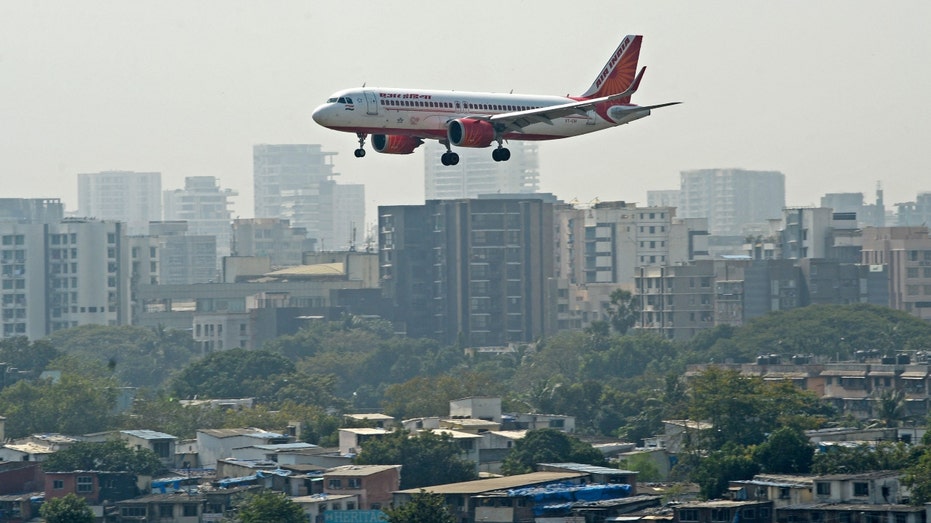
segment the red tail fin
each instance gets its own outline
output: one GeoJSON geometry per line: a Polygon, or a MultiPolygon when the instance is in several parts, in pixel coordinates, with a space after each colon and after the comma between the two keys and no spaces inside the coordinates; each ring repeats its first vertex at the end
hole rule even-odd
{"type": "MultiPolygon", "coordinates": [[[[640,49],[643,35],[628,35],[621,42],[591,86],[582,96],[582,98],[593,98],[622,93],[630,87],[636,76],[640,49]]],[[[629,102],[629,98],[621,101],[623,103],[629,102]]]]}

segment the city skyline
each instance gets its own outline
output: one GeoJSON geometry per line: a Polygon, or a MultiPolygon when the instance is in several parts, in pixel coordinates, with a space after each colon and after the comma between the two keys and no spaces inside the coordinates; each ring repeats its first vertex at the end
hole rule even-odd
{"type": "Polygon", "coordinates": [[[405,156],[371,154],[360,160],[352,157],[354,137],[317,127],[309,112],[333,91],[350,85],[422,86],[507,92],[580,93],[590,82],[621,34],[644,34],[641,63],[649,68],[634,103],[680,100],[684,103],[636,124],[562,142],[542,143],[540,149],[540,189],[568,201],[615,200],[646,202],[645,191],[675,187],[680,171],[712,168],[776,170],[786,174],[787,205],[816,205],[818,196],[831,192],[872,192],[881,180],[889,207],[930,188],[920,177],[931,165],[921,143],[931,132],[931,117],[923,96],[931,85],[931,72],[926,62],[931,36],[923,28],[931,6],[911,0],[884,10],[863,2],[786,3],[722,1],[713,9],[688,3],[600,2],[590,8],[601,14],[575,26],[566,24],[564,4],[552,2],[475,3],[466,14],[454,4],[432,5],[428,10],[373,3],[357,8],[367,16],[348,16],[344,7],[284,1],[274,6],[204,2],[193,6],[170,2],[157,8],[99,0],[80,5],[5,4],[0,10],[0,72],[11,81],[0,84],[0,118],[14,124],[0,128],[0,149],[17,184],[6,197],[61,197],[73,211],[77,206],[74,173],[119,170],[163,172],[163,188],[181,187],[187,176],[215,176],[239,193],[233,215],[248,218],[251,195],[251,146],[261,143],[315,143],[338,154],[334,161],[340,182],[367,185],[367,207],[423,202],[423,152],[405,156]],[[516,43],[503,42],[497,29],[474,21],[481,13],[546,29],[522,35],[516,43]],[[465,50],[464,29],[472,42],[488,42],[465,50]]]}

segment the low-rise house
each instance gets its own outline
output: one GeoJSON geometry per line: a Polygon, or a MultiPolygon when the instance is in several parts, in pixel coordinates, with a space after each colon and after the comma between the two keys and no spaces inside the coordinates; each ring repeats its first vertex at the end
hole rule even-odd
{"type": "Polygon", "coordinates": [[[465,460],[472,461],[476,466],[476,470],[478,470],[479,460],[479,443],[484,437],[480,435],[461,431],[440,428],[429,431],[440,437],[447,436],[460,448],[460,457],[465,460]]]}
{"type": "Polygon", "coordinates": [[[381,437],[391,432],[383,428],[343,428],[338,430],[339,440],[339,454],[350,455],[358,454],[361,450],[363,443],[369,439],[381,437]]]}
{"type": "Polygon", "coordinates": [[[163,464],[170,467],[174,464],[176,449],[176,445],[178,438],[172,435],[152,430],[122,430],[117,433],[128,447],[136,449],[148,449],[155,453],[163,464]]]}
{"type": "Polygon", "coordinates": [[[142,522],[165,523],[200,523],[206,499],[203,495],[190,493],[188,494],[152,494],[132,499],[124,500],[115,503],[116,508],[114,517],[108,517],[108,521],[116,523],[142,522]]]}
{"type": "Polygon", "coordinates": [[[10,443],[0,446],[0,461],[44,462],[48,456],[57,451],[50,446],[29,442],[22,443],[10,443]]]}
{"type": "MultiPolygon", "coordinates": [[[[344,495],[324,494],[320,494],[292,497],[291,501],[298,504],[307,515],[309,523],[324,523],[325,519],[325,514],[329,512],[353,510],[359,506],[359,495],[344,495]]],[[[359,521],[355,519],[352,521],[359,521]]]]}
{"type": "Polygon", "coordinates": [[[535,430],[547,428],[569,433],[575,432],[575,418],[572,416],[553,414],[525,413],[513,413],[502,416],[502,429],[509,430],[535,430]]]}
{"type": "Polygon", "coordinates": [[[256,445],[281,444],[290,443],[290,436],[254,428],[243,428],[239,429],[202,429],[197,431],[197,449],[200,467],[215,467],[218,460],[232,457],[233,449],[256,445]]]}
{"type": "Polygon", "coordinates": [[[499,474],[504,460],[513,447],[516,441],[520,440],[526,436],[527,431],[489,431],[481,434],[482,439],[478,440],[479,462],[479,472],[483,472],[495,474],[499,474]]]}
{"type": "Polygon", "coordinates": [[[45,494],[46,500],[63,497],[69,494],[73,494],[84,499],[94,513],[95,517],[102,518],[104,514],[105,505],[132,498],[140,494],[137,476],[128,472],[92,471],[70,471],[66,472],[45,472],[45,494]]]}
{"type": "Polygon", "coordinates": [[[208,490],[203,492],[204,502],[203,512],[201,518],[201,523],[218,523],[225,519],[229,520],[235,507],[241,503],[250,496],[261,491],[261,487],[255,486],[242,486],[216,490],[208,490]]]}
{"type": "Polygon", "coordinates": [[[315,445],[303,442],[295,442],[291,443],[261,445],[252,445],[247,447],[233,448],[231,458],[242,460],[264,460],[279,463],[279,456],[282,454],[300,450],[319,449],[319,447],[315,445]]]}
{"type": "Polygon", "coordinates": [[[529,513],[526,507],[518,506],[518,498],[507,498],[493,493],[505,492],[509,490],[557,484],[564,485],[581,485],[587,478],[587,474],[572,472],[536,472],[532,473],[484,479],[398,491],[394,493],[394,505],[398,506],[407,502],[416,494],[421,491],[444,496],[447,504],[459,523],[493,522],[501,523],[533,520],[532,509],[529,513]]]}
{"type": "Polygon", "coordinates": [[[674,506],[674,523],[773,523],[773,510],[772,501],[747,501],[725,500],[713,500],[700,502],[691,502],[674,506]]]}
{"type": "Polygon", "coordinates": [[[360,424],[370,424],[375,427],[380,428],[390,429],[394,428],[396,421],[392,416],[380,413],[356,413],[354,414],[345,414],[344,417],[348,420],[360,424]]]}
{"type": "Polygon", "coordinates": [[[906,501],[908,497],[901,486],[899,480],[901,473],[894,471],[879,471],[856,474],[837,474],[814,477],[814,501],[818,503],[849,503],[874,504],[898,504],[906,501]]]}
{"type": "Polygon", "coordinates": [[[359,495],[359,504],[357,508],[364,510],[376,510],[390,506],[393,499],[392,493],[398,489],[400,485],[401,465],[348,465],[327,470],[323,475],[324,487],[324,493],[338,495],[359,495]]]}
{"type": "Polygon", "coordinates": [[[776,512],[778,522],[782,521],[804,523],[883,523],[887,522],[904,523],[923,523],[927,522],[926,507],[903,504],[871,504],[849,503],[815,503],[789,506],[781,508],[776,512]]]}
{"type": "Polygon", "coordinates": [[[15,495],[27,492],[38,491],[44,487],[44,474],[39,464],[35,462],[10,461],[12,462],[0,462],[0,495],[15,495]]]}
{"type": "Polygon", "coordinates": [[[32,520],[38,516],[40,501],[45,495],[41,492],[30,492],[21,494],[4,494],[0,495],[0,521],[7,523],[23,523],[32,520]]]}
{"type": "Polygon", "coordinates": [[[414,432],[422,430],[428,430],[440,428],[440,417],[433,417],[421,417],[404,420],[401,423],[404,429],[410,432],[414,432]]]}
{"type": "Polygon", "coordinates": [[[639,472],[579,463],[540,463],[536,465],[536,470],[546,472],[579,472],[588,474],[590,483],[603,484],[620,484],[630,486],[629,496],[637,495],[637,479],[639,472]]]}
{"type": "Polygon", "coordinates": [[[748,480],[730,481],[729,486],[729,493],[734,500],[754,500],[761,501],[768,500],[773,502],[774,509],[779,509],[788,506],[812,503],[814,499],[813,490],[814,476],[765,474],[759,474],[748,480]]]}

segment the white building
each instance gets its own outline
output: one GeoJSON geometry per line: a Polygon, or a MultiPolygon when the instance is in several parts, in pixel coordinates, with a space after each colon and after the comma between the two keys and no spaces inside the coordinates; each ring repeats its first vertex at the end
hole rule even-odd
{"type": "Polygon", "coordinates": [[[231,189],[220,189],[217,178],[210,176],[186,177],[184,189],[164,191],[164,219],[170,221],[187,221],[190,235],[214,236],[216,240],[217,265],[219,269],[222,257],[230,255],[232,210],[230,210],[231,198],[239,194],[231,189]]]}
{"type": "Polygon", "coordinates": [[[323,250],[335,250],[349,245],[352,240],[352,230],[364,231],[364,188],[360,185],[339,185],[332,179],[339,174],[334,172],[332,158],[336,153],[322,151],[319,144],[288,144],[278,145],[260,144],[253,148],[254,170],[254,198],[256,218],[273,218],[289,220],[292,226],[305,228],[310,237],[317,239],[317,248],[323,250]]]}
{"type": "Polygon", "coordinates": [[[783,173],[775,171],[755,171],[740,169],[707,169],[681,172],[678,216],[685,218],[707,218],[710,235],[737,236],[743,235],[748,224],[763,224],[769,219],[780,219],[785,205],[785,177],[783,173]]]}
{"type": "Polygon", "coordinates": [[[454,166],[443,166],[441,160],[442,155],[447,149],[437,141],[428,141],[424,146],[425,178],[425,199],[471,199],[483,194],[519,194],[536,193],[539,189],[539,178],[538,143],[530,141],[516,141],[509,144],[512,155],[508,162],[495,162],[491,157],[490,150],[486,148],[481,149],[457,148],[456,152],[460,155],[460,162],[454,166]]]}
{"type": "Polygon", "coordinates": [[[127,235],[143,235],[148,233],[148,225],[150,221],[161,220],[161,172],[106,171],[104,172],[78,174],[78,192],[79,214],[86,217],[125,222],[127,226],[127,235]]]}

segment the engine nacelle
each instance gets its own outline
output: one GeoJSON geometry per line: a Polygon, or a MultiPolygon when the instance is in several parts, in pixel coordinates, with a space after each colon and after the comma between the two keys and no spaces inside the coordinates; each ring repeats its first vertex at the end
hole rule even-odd
{"type": "Polygon", "coordinates": [[[373,147],[377,152],[387,154],[410,154],[418,147],[423,144],[423,140],[416,137],[401,135],[394,135],[374,134],[372,137],[372,143],[373,147]]]}
{"type": "Polygon", "coordinates": [[[448,138],[451,145],[462,147],[470,147],[479,148],[489,146],[495,139],[495,130],[491,123],[486,121],[469,118],[462,118],[451,121],[448,126],[448,138]]]}

